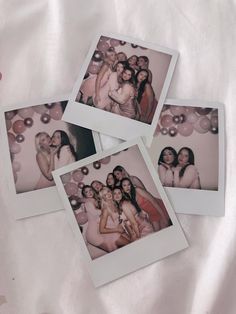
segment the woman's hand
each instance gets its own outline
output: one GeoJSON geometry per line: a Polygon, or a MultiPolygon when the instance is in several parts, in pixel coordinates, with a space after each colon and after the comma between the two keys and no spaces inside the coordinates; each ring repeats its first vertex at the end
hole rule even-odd
{"type": "Polygon", "coordinates": [[[167,170],[172,168],[171,165],[169,165],[163,162],[160,162],[161,165],[167,169],[167,170]]]}
{"type": "Polygon", "coordinates": [[[94,100],[94,104],[97,105],[101,100],[99,93],[98,96],[96,93],[94,100]]]}
{"type": "Polygon", "coordinates": [[[56,147],[50,147],[50,154],[52,155],[56,155],[56,154],[58,151],[60,147],[58,146],[56,147]]]}

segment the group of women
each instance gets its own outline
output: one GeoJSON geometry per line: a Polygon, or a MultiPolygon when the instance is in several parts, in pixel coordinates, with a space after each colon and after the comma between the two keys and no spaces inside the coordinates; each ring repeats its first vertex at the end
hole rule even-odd
{"type": "Polygon", "coordinates": [[[40,132],[36,134],[35,138],[36,156],[36,160],[40,170],[40,177],[34,189],[35,190],[48,187],[55,185],[53,180],[52,171],[58,168],[62,167],[71,163],[77,160],[76,152],[73,146],[70,142],[69,138],[66,132],[62,130],[56,130],[51,137],[45,132],[40,132]]]}
{"type": "Polygon", "coordinates": [[[167,227],[172,224],[162,201],[152,196],[146,189],[143,183],[138,177],[130,175],[127,172],[122,166],[116,166],[111,173],[107,174],[106,185],[99,181],[95,180],[89,185],[85,185],[82,189],[82,197],[81,202],[84,203],[84,207],[88,218],[88,223],[85,235],[87,242],[92,245],[104,250],[106,252],[111,252],[138,239],[167,227]]]}
{"type": "Polygon", "coordinates": [[[145,56],[139,56],[133,55],[128,58],[126,54],[122,52],[116,53],[114,48],[110,47],[105,54],[104,60],[98,74],[90,75],[85,79],[83,81],[76,99],[78,101],[114,113],[118,114],[125,117],[138,120],[145,123],[151,124],[157,104],[154,92],[151,84],[152,80],[152,74],[148,67],[149,67],[149,59],[145,56]]]}
{"type": "Polygon", "coordinates": [[[165,147],[161,152],[158,163],[158,171],[159,177],[163,186],[170,187],[186,188],[197,189],[201,189],[199,174],[195,164],[193,151],[187,147],[182,147],[177,154],[175,149],[171,147],[165,147]]]}

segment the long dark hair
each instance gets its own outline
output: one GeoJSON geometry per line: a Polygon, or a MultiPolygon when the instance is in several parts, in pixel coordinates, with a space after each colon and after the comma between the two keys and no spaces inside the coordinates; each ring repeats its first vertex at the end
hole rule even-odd
{"type": "Polygon", "coordinates": [[[99,196],[96,192],[91,185],[84,185],[81,191],[83,197],[87,198],[85,194],[85,189],[87,188],[91,188],[91,189],[94,193],[93,198],[96,200],[97,204],[97,208],[100,209],[101,209],[101,200],[99,196]]]}
{"type": "Polygon", "coordinates": [[[134,79],[135,81],[135,71],[129,66],[125,66],[123,73],[127,70],[131,72],[131,78],[127,81],[123,81],[123,80],[122,78],[122,82],[128,82],[132,84],[133,86],[135,83],[134,79]]]}
{"type": "Polygon", "coordinates": [[[106,180],[106,186],[113,190],[115,188],[118,181],[112,172],[110,173],[108,173],[106,180]],[[113,175],[112,176],[114,180],[114,185],[112,186],[111,187],[108,183],[108,177],[109,175],[113,175]]]}
{"type": "Polygon", "coordinates": [[[136,200],[136,190],[133,184],[129,178],[123,178],[121,181],[121,187],[124,197],[125,200],[129,200],[134,207],[135,207],[137,212],[140,213],[142,210],[139,206],[136,200]],[[129,194],[125,192],[124,193],[123,187],[123,185],[122,187],[124,181],[128,181],[130,183],[131,187],[130,194],[129,194]]]}
{"type": "Polygon", "coordinates": [[[165,163],[164,160],[164,151],[167,150],[171,151],[172,152],[174,156],[174,160],[172,164],[175,168],[176,167],[178,163],[178,158],[176,157],[178,157],[177,153],[175,149],[171,147],[166,147],[161,151],[160,156],[158,161],[158,165],[163,164],[161,163],[165,163]]]}
{"type": "Polygon", "coordinates": [[[188,162],[188,164],[186,165],[180,170],[179,175],[180,178],[183,177],[184,173],[186,169],[189,165],[193,165],[195,164],[194,155],[193,151],[190,148],[186,147],[182,147],[179,151],[177,157],[178,158],[180,153],[181,153],[182,150],[187,150],[188,152],[189,157],[188,162]]]}
{"type": "Polygon", "coordinates": [[[139,70],[136,74],[135,79],[135,84],[137,88],[138,80],[138,76],[141,71],[142,73],[142,71],[147,73],[147,78],[141,82],[139,88],[138,87],[138,92],[137,99],[138,103],[140,103],[145,89],[146,83],[148,83],[149,74],[148,70],[144,69],[139,70]]]}
{"type": "Polygon", "coordinates": [[[53,133],[53,137],[56,132],[59,132],[61,137],[61,144],[59,149],[57,153],[57,157],[60,158],[60,153],[63,146],[69,146],[71,152],[75,159],[75,161],[77,160],[77,156],[74,148],[71,144],[68,136],[66,132],[62,130],[57,130],[53,133]]]}

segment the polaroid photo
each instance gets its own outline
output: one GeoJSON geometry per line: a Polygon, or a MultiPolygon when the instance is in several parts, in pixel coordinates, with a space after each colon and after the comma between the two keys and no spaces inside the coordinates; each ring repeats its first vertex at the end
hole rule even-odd
{"type": "Polygon", "coordinates": [[[62,119],[68,122],[75,124],[115,137],[125,140],[143,136],[146,144],[150,146],[161,109],[167,93],[178,57],[178,52],[161,46],[119,35],[109,34],[103,34],[96,37],[91,47],[80,72],[62,119]]]}
{"type": "Polygon", "coordinates": [[[62,203],[58,195],[52,175],[52,171],[63,166],[92,155],[101,149],[99,136],[96,132],[80,127],[71,124],[61,120],[62,115],[67,105],[68,97],[55,97],[44,101],[40,100],[30,104],[12,105],[1,108],[1,143],[2,153],[4,156],[7,187],[8,200],[16,218],[19,219],[63,209],[62,203]]]}
{"type": "Polygon", "coordinates": [[[96,287],[118,278],[185,248],[188,246],[187,242],[153,166],[141,138],[123,143],[108,151],[102,152],[78,162],[57,170],[52,173],[67,213],[68,219],[85,258],[91,276],[96,287]]]}
{"type": "Polygon", "coordinates": [[[167,99],[161,113],[154,138],[149,152],[155,168],[158,173],[163,186],[176,213],[220,216],[224,215],[225,173],[225,143],[224,139],[225,135],[224,118],[224,105],[220,103],[195,100],[187,100],[167,99]]]}

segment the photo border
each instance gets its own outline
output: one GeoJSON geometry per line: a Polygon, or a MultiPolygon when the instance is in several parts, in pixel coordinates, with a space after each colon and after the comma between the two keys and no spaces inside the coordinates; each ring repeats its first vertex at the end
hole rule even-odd
{"type": "MultiPolygon", "coordinates": [[[[46,188],[33,191],[29,191],[21,193],[16,193],[14,178],[12,168],[11,159],[6,126],[5,117],[5,112],[13,110],[17,110],[23,108],[31,107],[47,103],[52,103],[57,102],[68,101],[68,95],[64,95],[60,96],[41,99],[37,99],[29,102],[22,102],[19,104],[13,104],[4,106],[0,108],[0,145],[4,158],[4,174],[6,178],[7,190],[9,193],[8,204],[14,213],[15,220],[26,218],[33,216],[44,214],[63,209],[63,205],[57,192],[56,186],[46,188]]],[[[96,152],[101,151],[102,147],[99,134],[96,132],[92,131],[96,152]]]]}
{"type": "Polygon", "coordinates": [[[86,265],[91,276],[95,287],[97,287],[109,282],[157,261],[188,247],[188,244],[180,225],[167,197],[141,138],[137,138],[119,145],[114,148],[101,152],[77,162],[56,170],[52,172],[60,196],[63,202],[68,220],[78,242],[85,259],[86,265]],[[138,145],[141,154],[159,193],[165,205],[173,225],[140,239],[110,253],[92,260],[73,212],[62,182],[60,176],[67,173],[106,157],[119,152],[134,145],[138,145]]]}
{"type": "Polygon", "coordinates": [[[171,49],[152,43],[147,42],[130,37],[117,34],[103,32],[96,35],[81,68],[80,72],[69,99],[68,105],[63,115],[62,120],[78,125],[115,137],[125,140],[129,140],[137,137],[142,136],[147,146],[150,146],[152,141],[156,126],[170,85],[179,54],[178,51],[171,49]],[[84,78],[85,74],[94,52],[96,49],[99,39],[102,36],[125,41],[129,43],[133,43],[146,48],[154,50],[158,52],[169,54],[171,59],[166,78],[164,82],[152,122],[150,125],[136,120],[125,117],[97,108],[92,107],[75,101],[77,95],[84,78]]]}
{"type": "Polygon", "coordinates": [[[224,104],[219,102],[198,100],[194,99],[189,100],[185,99],[175,99],[171,98],[165,100],[165,105],[188,106],[192,107],[196,107],[211,108],[218,109],[218,123],[219,127],[218,140],[219,138],[218,153],[219,160],[218,165],[218,191],[208,190],[191,189],[183,188],[178,188],[164,187],[165,190],[171,202],[176,213],[189,214],[201,215],[216,216],[224,216],[225,210],[225,123],[224,104]]]}

